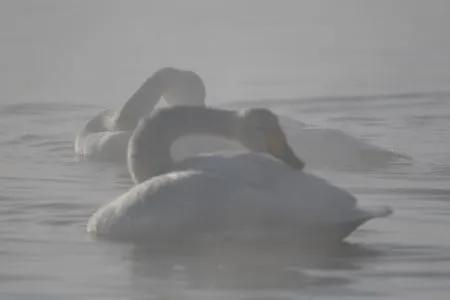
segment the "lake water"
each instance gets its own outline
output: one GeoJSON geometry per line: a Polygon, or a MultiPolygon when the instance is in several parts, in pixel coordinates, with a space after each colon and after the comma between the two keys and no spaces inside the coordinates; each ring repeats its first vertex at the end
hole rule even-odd
{"type": "Polygon", "coordinates": [[[444,33],[449,24],[450,5],[445,1],[289,1],[195,1],[185,2],[129,1],[11,1],[0,3],[1,45],[0,66],[0,299],[330,299],[449,299],[450,293],[450,182],[450,38],[444,33]],[[361,202],[392,205],[394,212],[392,216],[367,223],[349,237],[345,243],[330,249],[300,250],[281,245],[260,249],[219,248],[204,252],[197,249],[145,247],[95,240],[85,233],[85,225],[90,215],[100,206],[126,191],[131,185],[127,172],[117,165],[76,159],[73,147],[74,137],[86,121],[101,110],[120,106],[146,77],[162,65],[196,70],[206,82],[209,105],[223,105],[232,101],[246,105],[265,106],[317,127],[339,129],[369,143],[410,156],[413,161],[366,169],[324,168],[309,170],[351,191],[361,202]]]}

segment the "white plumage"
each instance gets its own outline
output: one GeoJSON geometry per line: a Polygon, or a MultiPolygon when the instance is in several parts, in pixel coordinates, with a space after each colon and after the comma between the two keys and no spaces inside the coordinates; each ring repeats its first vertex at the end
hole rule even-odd
{"type": "Polygon", "coordinates": [[[253,109],[237,112],[197,107],[172,107],[155,113],[149,118],[139,124],[130,141],[128,160],[130,172],[137,185],[115,200],[100,208],[89,220],[87,230],[98,235],[121,239],[148,240],[159,238],[168,239],[188,239],[208,235],[238,238],[244,236],[271,238],[287,237],[291,239],[311,237],[329,240],[341,240],[363,223],[373,218],[387,216],[391,211],[389,207],[363,209],[357,206],[357,201],[352,195],[322,179],[300,170],[303,165],[295,156],[286,141],[275,115],[264,109],[253,109]],[[175,163],[167,152],[173,141],[191,133],[211,134],[237,140],[253,153],[230,153],[202,155],[175,163]]]}

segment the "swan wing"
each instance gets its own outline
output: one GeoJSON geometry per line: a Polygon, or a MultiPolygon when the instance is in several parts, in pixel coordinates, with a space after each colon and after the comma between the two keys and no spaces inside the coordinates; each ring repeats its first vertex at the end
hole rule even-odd
{"type": "MultiPolygon", "coordinates": [[[[287,167],[278,168],[277,161],[254,155],[257,159],[268,159],[267,165],[274,164],[275,175],[269,173],[268,177],[261,176],[252,182],[242,181],[232,173],[220,169],[227,160],[227,156],[203,161],[204,165],[191,170],[176,171],[157,176],[135,186],[112,202],[100,208],[91,218],[87,226],[87,230],[98,235],[122,239],[176,238],[180,239],[213,234],[223,236],[229,235],[235,237],[245,234],[268,236],[309,237],[321,236],[326,239],[339,240],[345,237],[363,223],[373,218],[385,216],[390,213],[390,208],[377,208],[367,209],[358,207],[356,199],[352,195],[320,178],[303,172],[291,171],[287,167]],[[272,176],[278,176],[277,180],[264,180],[272,176]]],[[[237,159],[236,164],[244,162],[237,159]]]]}
{"type": "Polygon", "coordinates": [[[221,178],[207,173],[195,171],[184,171],[182,172],[173,172],[158,176],[133,187],[127,192],[99,209],[90,219],[87,226],[87,231],[101,236],[105,236],[121,239],[174,238],[180,239],[208,234],[223,233],[227,231],[232,231],[234,227],[240,229],[253,224],[257,224],[257,218],[261,217],[264,205],[255,206],[255,200],[263,204],[264,195],[256,190],[244,185],[237,185],[221,178]]]}
{"type": "Polygon", "coordinates": [[[278,208],[281,209],[280,214],[284,215],[286,218],[299,219],[307,223],[337,224],[341,223],[352,222],[356,220],[368,220],[372,218],[385,216],[389,214],[390,208],[382,206],[378,208],[360,207],[356,198],[347,191],[332,184],[326,180],[309,173],[293,171],[279,176],[279,180],[271,187],[279,197],[281,199],[278,208]]]}
{"type": "Polygon", "coordinates": [[[132,132],[124,131],[110,132],[112,131],[105,131],[103,132],[97,132],[86,134],[80,137],[77,137],[75,144],[75,152],[79,155],[84,157],[95,158],[95,159],[112,161],[123,162],[127,154],[128,143],[132,132]]]}
{"type": "Polygon", "coordinates": [[[241,153],[225,152],[220,155],[205,154],[194,158],[188,159],[176,165],[175,169],[182,170],[193,169],[214,174],[233,182],[237,185],[247,184],[264,193],[265,197],[279,200],[267,202],[274,204],[270,210],[277,213],[280,219],[289,219],[292,224],[298,223],[319,224],[335,224],[357,222],[364,222],[374,218],[386,216],[392,212],[388,206],[372,207],[360,207],[356,198],[347,191],[332,184],[328,181],[307,172],[294,170],[268,155],[252,153],[241,153]]]}
{"type": "Polygon", "coordinates": [[[223,151],[214,153],[205,153],[181,161],[174,165],[173,170],[195,170],[205,172],[216,175],[240,185],[245,183],[255,185],[264,186],[278,180],[280,174],[285,174],[292,169],[280,161],[267,154],[236,151],[223,151]]]}

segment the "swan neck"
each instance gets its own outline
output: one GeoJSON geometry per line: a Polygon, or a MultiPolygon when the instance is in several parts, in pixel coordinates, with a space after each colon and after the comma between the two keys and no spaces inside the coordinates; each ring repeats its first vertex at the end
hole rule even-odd
{"type": "Polygon", "coordinates": [[[147,180],[155,176],[171,171],[174,165],[174,161],[170,153],[170,146],[179,138],[190,135],[206,135],[217,136],[231,140],[237,140],[235,127],[237,115],[233,111],[214,109],[208,109],[196,107],[179,106],[162,110],[151,117],[141,122],[131,138],[128,153],[128,164],[130,173],[135,183],[139,183],[147,180]]]}
{"type": "Polygon", "coordinates": [[[132,130],[136,127],[140,119],[149,114],[159,101],[164,90],[163,82],[157,73],[146,80],[118,112],[115,121],[115,130],[123,130],[127,131],[132,130]]]}

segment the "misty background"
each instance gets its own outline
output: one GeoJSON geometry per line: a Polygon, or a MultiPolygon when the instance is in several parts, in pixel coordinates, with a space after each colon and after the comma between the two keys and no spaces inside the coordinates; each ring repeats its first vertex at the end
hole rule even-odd
{"type": "Polygon", "coordinates": [[[195,70],[204,78],[210,102],[257,98],[403,93],[448,91],[450,79],[450,36],[446,33],[450,25],[450,4],[446,0],[418,1],[410,0],[388,1],[347,0],[341,1],[226,1],[209,0],[175,1],[23,1],[2,0],[0,4],[1,55],[0,92],[2,102],[29,101],[98,101],[115,105],[123,102],[151,72],[163,66],[172,66],[195,70]]]}

